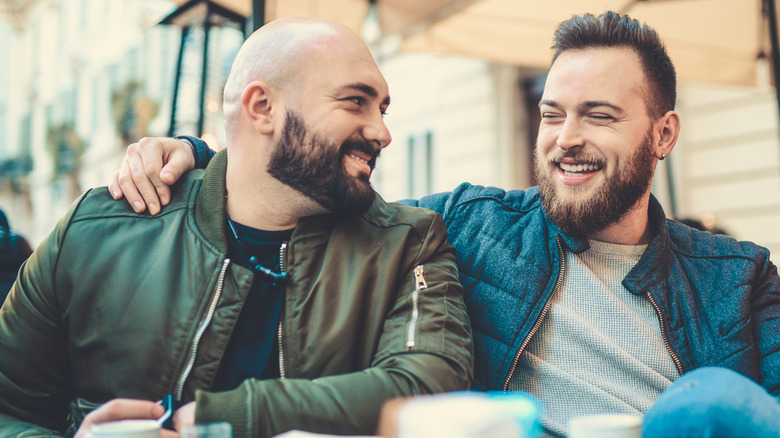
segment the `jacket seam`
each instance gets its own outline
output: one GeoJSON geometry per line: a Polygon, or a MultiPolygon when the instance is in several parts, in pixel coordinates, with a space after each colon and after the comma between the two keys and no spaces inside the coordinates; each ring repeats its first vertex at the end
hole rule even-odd
{"type": "Polygon", "coordinates": [[[531,206],[519,208],[518,207],[511,205],[494,196],[480,195],[475,197],[470,197],[464,200],[459,200],[449,208],[452,211],[468,204],[481,201],[492,201],[501,205],[518,213],[530,213],[531,211],[539,209],[540,204],[536,202],[531,203],[531,206]]]}

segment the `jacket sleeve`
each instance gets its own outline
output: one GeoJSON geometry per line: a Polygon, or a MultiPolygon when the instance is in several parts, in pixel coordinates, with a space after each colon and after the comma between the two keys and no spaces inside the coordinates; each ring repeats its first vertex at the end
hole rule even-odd
{"type": "Polygon", "coordinates": [[[440,216],[436,215],[415,265],[424,265],[424,278],[428,286],[417,295],[417,324],[410,328],[409,317],[413,313],[415,284],[413,271],[398,273],[403,277],[386,320],[370,367],[361,371],[309,380],[302,379],[248,380],[235,390],[223,393],[198,392],[196,420],[200,422],[229,421],[234,425],[234,436],[271,436],[293,429],[335,434],[374,434],[381,406],[386,400],[397,397],[468,389],[472,378],[473,356],[470,327],[462,297],[453,249],[445,240],[446,231],[440,216]],[[410,348],[406,342],[411,335],[415,345],[410,348]]]}
{"type": "Polygon", "coordinates": [[[188,143],[192,151],[195,162],[195,169],[205,169],[212,158],[216,155],[215,151],[208,147],[207,143],[199,138],[186,135],[174,137],[188,143]]]}
{"type": "Polygon", "coordinates": [[[756,322],[756,337],[760,352],[760,363],[762,379],[762,385],[771,393],[776,396],[780,395],[780,279],[776,266],[770,261],[768,251],[762,248],[762,256],[757,267],[759,273],[755,278],[752,290],[752,312],[756,322]]]}
{"type": "Polygon", "coordinates": [[[67,334],[63,322],[62,308],[55,293],[55,273],[58,252],[70,219],[80,199],[26,262],[0,311],[0,436],[56,436],[55,431],[63,432],[67,424],[68,403],[71,399],[68,365],[67,334]]]}

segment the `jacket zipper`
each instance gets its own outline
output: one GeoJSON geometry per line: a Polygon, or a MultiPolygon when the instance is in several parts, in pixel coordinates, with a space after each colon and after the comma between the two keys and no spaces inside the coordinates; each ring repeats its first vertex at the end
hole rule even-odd
{"type": "MultiPolygon", "coordinates": [[[[540,314],[527,337],[524,340],[517,352],[511,364],[509,372],[506,377],[502,389],[503,391],[507,391],[510,380],[515,371],[521,355],[533,336],[539,329],[545,317],[552,305],[552,297],[548,297],[547,301],[540,314]]],[[[558,275],[552,293],[555,293],[558,287],[560,281],[564,278],[565,272],[565,259],[560,236],[557,236],[556,241],[560,262],[558,275]]]]}
{"type": "Polygon", "coordinates": [[[190,355],[188,362],[177,383],[175,395],[177,401],[181,401],[184,384],[192,369],[196,360],[198,344],[202,336],[213,317],[217,303],[221,295],[223,288],[224,280],[227,268],[230,263],[230,259],[225,259],[220,272],[214,296],[211,301],[209,308],[206,315],[198,328],[191,344],[190,355]]]}
{"type": "Polygon", "coordinates": [[[656,311],[659,320],[662,337],[663,341],[675,364],[680,375],[684,375],[684,370],[678,356],[676,354],[673,350],[668,338],[666,331],[665,323],[660,311],[660,309],[650,292],[648,290],[647,295],[656,311]]]}
{"type": "Polygon", "coordinates": [[[414,276],[415,288],[412,292],[411,296],[412,308],[412,313],[407,332],[406,346],[409,350],[413,350],[416,344],[415,333],[417,322],[419,318],[419,296],[422,290],[428,288],[427,283],[423,275],[424,269],[424,265],[419,265],[414,268],[413,274],[414,276]]]}
{"type": "MultiPolygon", "coordinates": [[[[284,352],[282,340],[283,338],[283,329],[284,305],[285,298],[283,298],[282,310],[281,310],[277,333],[278,348],[279,366],[280,376],[282,379],[286,378],[286,373],[284,363],[284,352]]],[[[280,272],[284,272],[284,253],[287,246],[287,242],[283,242],[280,247],[279,254],[280,268],[280,272]]]]}

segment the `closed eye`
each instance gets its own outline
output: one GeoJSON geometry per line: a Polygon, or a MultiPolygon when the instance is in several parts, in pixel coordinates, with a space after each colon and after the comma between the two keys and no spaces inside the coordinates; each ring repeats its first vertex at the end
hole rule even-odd
{"type": "Polygon", "coordinates": [[[608,114],[600,113],[589,113],[588,118],[592,120],[595,123],[604,124],[612,122],[613,121],[617,119],[613,116],[608,114]]]}
{"type": "Polygon", "coordinates": [[[560,114],[552,112],[541,112],[541,117],[544,121],[549,122],[554,122],[563,119],[563,116],[560,114]]]}

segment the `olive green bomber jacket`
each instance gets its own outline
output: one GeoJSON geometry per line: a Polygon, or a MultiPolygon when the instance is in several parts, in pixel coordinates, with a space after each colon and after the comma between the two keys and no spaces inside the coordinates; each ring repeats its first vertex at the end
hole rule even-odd
{"type": "Polygon", "coordinates": [[[47,436],[72,433],[88,410],[112,398],[121,397],[157,400],[171,392],[184,403],[197,399],[196,421],[231,421],[235,436],[270,436],[292,429],[344,434],[373,434],[381,403],[391,397],[468,388],[473,366],[470,328],[462,299],[453,249],[446,241],[446,230],[439,214],[377,200],[365,215],[340,218],[330,214],[303,219],[297,226],[283,254],[283,267],[289,274],[279,331],[281,380],[247,380],[235,390],[221,393],[208,392],[253,278],[252,271],[232,263],[226,256],[225,187],[226,152],[221,152],[204,172],[191,173],[175,188],[171,204],[156,216],[135,213],[123,202],[114,202],[105,188],[94,190],[81,197],[28,261],[0,313],[0,436],[47,436]]]}

